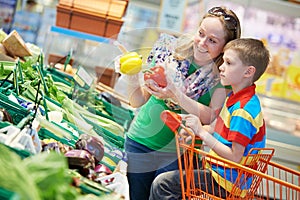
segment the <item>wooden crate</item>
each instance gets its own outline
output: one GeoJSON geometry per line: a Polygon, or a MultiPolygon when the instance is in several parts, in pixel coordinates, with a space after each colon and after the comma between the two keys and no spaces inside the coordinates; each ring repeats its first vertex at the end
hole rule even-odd
{"type": "Polygon", "coordinates": [[[123,17],[127,9],[128,1],[124,0],[62,0],[57,6],[56,26],[57,26],[96,35],[101,36],[112,38],[117,38],[119,32],[123,23],[122,17],[123,17]]]}
{"type": "Polygon", "coordinates": [[[74,0],[73,8],[74,6],[74,8],[83,10],[89,12],[95,13],[106,16],[109,9],[110,4],[110,0],[74,0]]]}
{"type": "MultiPolygon", "coordinates": [[[[66,56],[59,55],[55,54],[49,54],[48,57],[48,61],[49,65],[51,63],[55,64],[58,63],[64,64],[66,60],[66,56]]],[[[74,61],[71,57],[69,64],[72,65],[73,65],[73,61],[74,61]]]]}
{"type": "Polygon", "coordinates": [[[101,15],[99,14],[93,13],[78,9],[73,9],[72,16],[71,15],[70,29],[88,33],[100,36],[104,36],[106,25],[106,19],[105,15],[101,15]]]}
{"type": "Polygon", "coordinates": [[[123,24],[123,20],[118,18],[108,17],[107,18],[105,34],[104,36],[110,38],[114,38],[115,40],[118,36],[118,32],[119,33],[121,28],[123,24]]]}
{"type": "Polygon", "coordinates": [[[59,0],[59,5],[61,5],[71,7],[73,6],[73,1],[75,0],[59,0]]]}
{"type": "Polygon", "coordinates": [[[56,18],[56,26],[62,27],[64,28],[68,28],[70,27],[71,17],[71,11],[72,13],[71,7],[70,7],[63,5],[57,5],[56,7],[57,11],[56,18]]]}
{"type": "Polygon", "coordinates": [[[125,14],[127,7],[128,3],[127,1],[117,0],[111,0],[109,8],[107,13],[108,17],[118,18],[121,19],[125,14]]]}

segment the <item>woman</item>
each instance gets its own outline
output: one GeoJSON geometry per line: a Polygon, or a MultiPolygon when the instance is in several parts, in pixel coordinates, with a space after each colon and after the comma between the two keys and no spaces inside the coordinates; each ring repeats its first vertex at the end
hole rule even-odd
{"type": "Polygon", "coordinates": [[[209,124],[214,120],[224,101],[226,96],[226,90],[220,85],[219,78],[218,68],[222,63],[222,53],[224,45],[228,42],[234,39],[239,38],[241,33],[239,20],[234,12],[224,7],[214,7],[205,14],[196,33],[193,37],[186,35],[176,38],[165,34],[157,41],[152,50],[148,59],[154,65],[160,65],[164,66],[168,69],[173,68],[175,72],[168,79],[168,84],[166,88],[161,88],[153,81],[146,81],[144,85],[139,85],[139,75],[125,75],[128,82],[128,93],[131,106],[136,107],[141,107],[139,111],[126,134],[125,147],[128,158],[128,171],[127,175],[130,188],[130,200],[145,200],[149,198],[151,183],[158,174],[168,171],[178,169],[178,164],[174,137],[174,133],[161,121],[160,115],[163,110],[170,110],[180,113],[189,113],[198,116],[203,124],[209,124]]]}

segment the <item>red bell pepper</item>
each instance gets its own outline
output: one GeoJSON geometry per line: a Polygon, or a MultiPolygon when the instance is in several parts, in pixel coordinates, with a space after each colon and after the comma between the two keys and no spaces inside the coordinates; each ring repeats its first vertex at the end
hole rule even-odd
{"type": "Polygon", "coordinates": [[[178,129],[182,121],[182,117],[174,112],[168,110],[164,110],[161,114],[160,117],[165,124],[174,132],[178,129]]]}
{"type": "Polygon", "coordinates": [[[163,67],[161,66],[157,66],[150,68],[150,70],[145,71],[144,74],[144,79],[145,81],[151,79],[155,81],[158,85],[158,86],[163,88],[167,86],[167,82],[165,74],[165,71],[163,67]]]}

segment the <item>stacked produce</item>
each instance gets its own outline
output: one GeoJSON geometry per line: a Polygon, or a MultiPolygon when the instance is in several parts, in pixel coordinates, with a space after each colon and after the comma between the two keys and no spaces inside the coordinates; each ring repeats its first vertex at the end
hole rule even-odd
{"type": "Polygon", "coordinates": [[[80,88],[71,75],[67,75],[59,69],[43,65],[43,54],[39,48],[34,45],[25,43],[16,31],[12,33],[3,37],[1,43],[7,59],[0,58],[0,113],[2,117],[0,123],[0,147],[1,151],[0,158],[1,166],[7,165],[2,169],[0,187],[0,197],[7,195],[15,195],[23,199],[87,199],[92,197],[96,199],[124,199],[124,194],[117,192],[112,185],[114,178],[105,179],[105,176],[112,175],[124,176],[124,167],[120,171],[119,164],[126,164],[126,156],[123,150],[124,134],[128,125],[119,118],[116,120],[113,109],[117,109],[123,113],[130,113],[125,117],[133,118],[131,110],[123,108],[121,104],[113,104],[92,88],[80,88]],[[29,185],[31,186],[30,195],[24,187],[29,185]],[[19,46],[23,51],[10,48],[10,43],[15,48],[19,46]],[[18,175],[23,172],[22,176],[18,175]],[[23,163],[22,165],[15,163],[23,163]],[[19,177],[23,177],[21,181],[19,177]]]}

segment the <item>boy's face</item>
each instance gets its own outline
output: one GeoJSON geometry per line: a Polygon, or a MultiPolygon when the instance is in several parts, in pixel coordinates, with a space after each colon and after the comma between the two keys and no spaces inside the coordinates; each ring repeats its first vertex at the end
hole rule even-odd
{"type": "Polygon", "coordinates": [[[229,49],[224,52],[223,58],[225,62],[219,67],[220,71],[221,84],[224,85],[230,85],[238,90],[243,88],[244,86],[245,79],[247,76],[247,74],[249,66],[244,65],[240,59],[236,51],[234,50],[229,49]]]}

